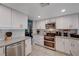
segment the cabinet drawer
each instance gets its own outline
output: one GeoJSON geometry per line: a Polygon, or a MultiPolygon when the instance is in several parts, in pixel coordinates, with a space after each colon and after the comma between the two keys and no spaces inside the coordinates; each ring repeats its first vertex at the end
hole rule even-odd
{"type": "Polygon", "coordinates": [[[54,48],[55,47],[55,43],[51,43],[51,42],[44,41],[44,45],[47,46],[54,48]]]}
{"type": "Polygon", "coordinates": [[[44,40],[47,40],[55,42],[55,38],[44,38],[44,40]]]}
{"type": "Polygon", "coordinates": [[[55,37],[56,34],[54,33],[47,33],[47,36],[55,37]]]}

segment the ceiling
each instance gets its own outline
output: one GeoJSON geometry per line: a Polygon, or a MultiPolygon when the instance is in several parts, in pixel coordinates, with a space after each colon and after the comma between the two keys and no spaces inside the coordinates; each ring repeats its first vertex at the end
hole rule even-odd
{"type": "Polygon", "coordinates": [[[4,3],[4,5],[5,5],[12,8],[22,12],[29,16],[30,19],[33,20],[37,20],[42,19],[51,18],[59,16],[68,14],[77,13],[79,12],[79,3],[50,3],[49,5],[42,7],[41,8],[40,3],[4,3]],[[66,9],[66,12],[62,13],[61,10],[62,9],[66,9]],[[41,16],[39,19],[38,16],[41,16]]]}

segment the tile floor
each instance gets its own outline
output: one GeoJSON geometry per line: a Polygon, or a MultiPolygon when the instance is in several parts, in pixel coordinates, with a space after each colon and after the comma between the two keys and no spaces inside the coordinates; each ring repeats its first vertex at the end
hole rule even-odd
{"type": "Polygon", "coordinates": [[[64,54],[59,52],[53,51],[43,47],[36,45],[34,45],[32,49],[32,53],[28,56],[67,56],[64,54]]]}

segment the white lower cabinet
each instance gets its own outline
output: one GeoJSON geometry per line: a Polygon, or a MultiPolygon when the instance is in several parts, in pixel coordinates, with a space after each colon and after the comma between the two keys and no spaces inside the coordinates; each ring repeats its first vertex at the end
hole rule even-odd
{"type": "Polygon", "coordinates": [[[56,50],[62,52],[67,53],[65,54],[70,54],[71,43],[70,39],[62,37],[56,37],[56,50]]]}
{"type": "Polygon", "coordinates": [[[66,38],[62,37],[56,37],[56,50],[62,52],[63,52],[70,55],[71,53],[71,39],[64,37],[66,38]]]}
{"type": "Polygon", "coordinates": [[[44,46],[44,36],[39,36],[39,41],[38,39],[39,45],[44,46]]]}
{"type": "Polygon", "coordinates": [[[60,37],[56,37],[56,50],[62,52],[66,53],[66,54],[75,56],[79,56],[79,40],[75,38],[68,38],[64,37],[66,38],[62,37],[64,38],[60,37]]]}
{"type": "Polygon", "coordinates": [[[60,37],[56,37],[56,50],[62,52],[66,51],[65,50],[65,47],[64,44],[65,46],[64,39],[60,37]]]}
{"type": "Polygon", "coordinates": [[[71,40],[67,38],[64,39],[65,45],[64,44],[65,47],[65,51],[64,52],[70,55],[71,55],[71,40]]]}
{"type": "Polygon", "coordinates": [[[65,53],[75,56],[79,56],[79,40],[74,38],[69,38],[71,39],[65,39],[65,53]]]}
{"type": "Polygon", "coordinates": [[[25,55],[29,55],[30,54],[32,50],[31,39],[30,37],[30,39],[26,39],[25,44],[25,55]]]}
{"type": "Polygon", "coordinates": [[[5,56],[5,54],[4,47],[0,47],[0,56],[5,56]]]}
{"type": "Polygon", "coordinates": [[[33,35],[33,40],[34,44],[38,44],[39,45],[44,46],[44,36],[42,35],[35,35],[34,37],[33,35]]]}
{"type": "Polygon", "coordinates": [[[71,49],[71,54],[74,56],[79,56],[79,40],[74,40],[76,39],[72,40],[71,49]]]}

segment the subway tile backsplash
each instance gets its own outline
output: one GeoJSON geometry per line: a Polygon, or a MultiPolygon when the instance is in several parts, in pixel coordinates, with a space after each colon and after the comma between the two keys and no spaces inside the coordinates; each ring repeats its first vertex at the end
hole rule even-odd
{"type": "Polygon", "coordinates": [[[12,32],[12,37],[24,37],[25,35],[25,30],[23,29],[0,29],[0,40],[4,40],[5,36],[5,33],[8,32],[12,32]]]}

